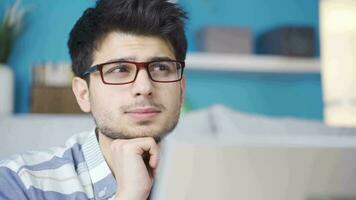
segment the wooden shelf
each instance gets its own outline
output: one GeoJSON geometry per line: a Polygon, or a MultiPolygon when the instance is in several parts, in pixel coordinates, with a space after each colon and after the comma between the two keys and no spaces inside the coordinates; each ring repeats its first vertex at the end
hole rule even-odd
{"type": "Polygon", "coordinates": [[[258,55],[243,55],[229,54],[207,53],[188,53],[186,61],[186,69],[199,70],[231,71],[252,72],[258,72],[281,73],[320,73],[320,62],[318,58],[306,58],[290,57],[280,56],[258,55]]]}

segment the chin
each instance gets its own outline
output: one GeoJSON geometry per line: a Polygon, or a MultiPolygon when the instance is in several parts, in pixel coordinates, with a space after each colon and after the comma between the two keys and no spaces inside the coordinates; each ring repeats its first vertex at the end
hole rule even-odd
{"type": "Polygon", "coordinates": [[[135,127],[127,128],[123,127],[122,129],[118,130],[114,130],[112,129],[99,127],[100,132],[104,135],[114,140],[117,139],[132,139],[146,137],[150,137],[154,138],[156,142],[160,142],[172,129],[168,129],[170,130],[168,131],[163,128],[152,127],[146,126],[138,126],[140,127],[135,127]]]}
{"type": "Polygon", "coordinates": [[[156,128],[147,126],[145,127],[133,128],[127,132],[128,134],[126,135],[131,136],[133,137],[131,138],[148,137],[152,137],[156,139],[156,141],[161,139],[163,137],[168,134],[168,131],[165,130],[161,128],[156,128]]]}

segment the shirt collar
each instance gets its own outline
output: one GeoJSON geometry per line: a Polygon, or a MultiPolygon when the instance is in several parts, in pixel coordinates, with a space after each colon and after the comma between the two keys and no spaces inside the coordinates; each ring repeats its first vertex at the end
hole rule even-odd
{"type": "Polygon", "coordinates": [[[93,185],[94,195],[97,198],[102,199],[106,199],[115,195],[117,188],[116,181],[111,171],[104,158],[102,153],[96,136],[95,129],[93,129],[90,134],[88,138],[84,143],[82,147],[83,152],[89,172],[90,177],[93,185]]]}

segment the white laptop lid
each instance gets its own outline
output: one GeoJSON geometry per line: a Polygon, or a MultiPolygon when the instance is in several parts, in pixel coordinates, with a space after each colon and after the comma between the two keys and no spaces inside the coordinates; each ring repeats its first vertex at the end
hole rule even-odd
{"type": "Polygon", "coordinates": [[[317,121],[292,119],[293,118],[273,118],[246,114],[237,112],[222,106],[215,106],[185,116],[173,133],[164,140],[159,170],[152,196],[154,200],[205,200],[228,199],[257,200],[289,200],[356,199],[356,129],[338,129],[328,127],[317,121]]]}
{"type": "Polygon", "coordinates": [[[310,142],[303,145],[291,141],[282,145],[278,142],[266,144],[242,142],[232,143],[211,142],[191,143],[172,141],[165,144],[165,151],[161,163],[159,176],[155,185],[153,199],[158,200],[197,200],[202,199],[206,200],[227,199],[269,200],[293,200],[352,199],[356,199],[356,142],[351,146],[349,141],[343,145],[332,145],[324,139],[324,145],[319,141],[314,144],[310,142]]]}

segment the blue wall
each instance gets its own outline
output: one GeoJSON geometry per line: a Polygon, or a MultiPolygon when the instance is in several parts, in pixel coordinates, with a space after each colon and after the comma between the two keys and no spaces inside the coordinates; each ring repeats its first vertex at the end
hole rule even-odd
{"type": "Polygon", "coordinates": [[[216,103],[220,103],[244,112],[256,113],[274,116],[290,116],[303,118],[322,119],[322,108],[320,79],[320,75],[316,74],[278,74],[248,73],[214,72],[186,71],[187,81],[187,96],[186,100],[193,109],[205,107],[216,103]]]}
{"type": "MultiPolygon", "coordinates": [[[[322,119],[322,109],[320,76],[315,74],[286,75],[270,74],[207,72],[187,71],[188,82],[187,99],[192,109],[201,108],[216,103],[222,103],[242,111],[274,115],[284,115],[300,117],[322,119]]],[[[66,44],[69,32],[76,20],[87,7],[94,4],[94,0],[62,0],[58,1],[48,0],[22,0],[23,4],[30,7],[31,11],[26,19],[26,28],[24,34],[19,38],[9,62],[16,74],[16,113],[25,113],[29,111],[30,86],[31,79],[30,72],[34,63],[51,61],[55,62],[70,61],[66,44]]],[[[196,51],[195,40],[195,34],[203,25],[237,25],[252,28],[255,38],[262,32],[275,26],[287,24],[303,24],[318,27],[318,0],[251,0],[247,1],[241,0],[180,0],[181,5],[188,11],[190,18],[187,28],[187,34],[189,42],[189,51],[196,51]]],[[[1,11],[7,4],[13,0],[1,0],[0,5],[1,11]]]]}
{"type": "Polygon", "coordinates": [[[255,38],[263,32],[276,26],[289,24],[302,25],[307,25],[315,27],[318,36],[318,0],[235,0],[179,0],[179,3],[189,12],[190,21],[187,27],[190,46],[190,50],[196,50],[195,41],[195,33],[203,26],[207,25],[230,26],[240,26],[250,28],[252,29],[255,38]]]}

